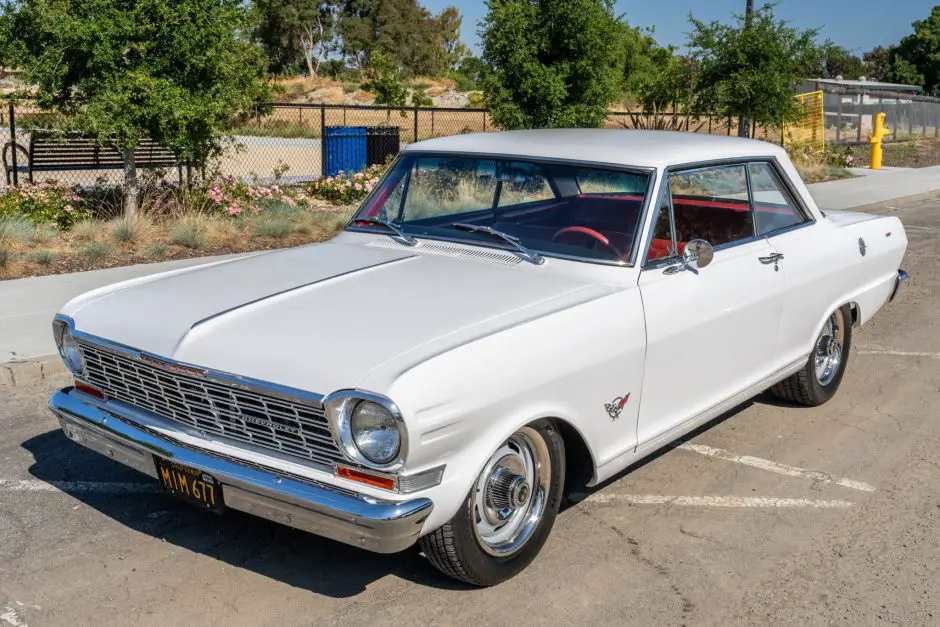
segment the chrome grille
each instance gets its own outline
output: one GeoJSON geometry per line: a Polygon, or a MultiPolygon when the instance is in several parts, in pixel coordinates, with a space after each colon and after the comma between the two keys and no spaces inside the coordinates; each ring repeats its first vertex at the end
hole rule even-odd
{"type": "Polygon", "coordinates": [[[84,380],[104,391],[108,396],[205,433],[236,440],[330,466],[338,462],[349,464],[335,443],[322,407],[300,403],[162,369],[82,341],[79,345],[85,362],[84,380]]]}

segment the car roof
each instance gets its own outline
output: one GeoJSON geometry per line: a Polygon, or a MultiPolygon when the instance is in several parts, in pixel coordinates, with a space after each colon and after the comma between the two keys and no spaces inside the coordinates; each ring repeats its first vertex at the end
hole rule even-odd
{"type": "Polygon", "coordinates": [[[685,132],[607,129],[541,129],[464,134],[438,138],[411,143],[405,147],[404,152],[431,152],[523,157],[564,160],[652,168],[662,168],[672,165],[739,158],[784,156],[785,152],[781,147],[767,142],[743,138],[685,132]]]}

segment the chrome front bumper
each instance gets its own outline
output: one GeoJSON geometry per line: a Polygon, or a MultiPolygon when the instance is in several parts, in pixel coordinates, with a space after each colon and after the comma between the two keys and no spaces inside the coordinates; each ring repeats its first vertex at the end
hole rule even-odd
{"type": "Polygon", "coordinates": [[[424,522],[432,510],[432,502],[424,497],[402,502],[380,500],[312,481],[300,481],[176,444],[136,426],[83,400],[83,395],[68,387],[54,394],[49,403],[51,409],[58,417],[65,433],[73,441],[155,478],[157,474],[154,462],[155,455],[210,473],[223,484],[223,498],[225,506],[342,542],[380,553],[393,553],[406,549],[417,540],[424,522]]]}

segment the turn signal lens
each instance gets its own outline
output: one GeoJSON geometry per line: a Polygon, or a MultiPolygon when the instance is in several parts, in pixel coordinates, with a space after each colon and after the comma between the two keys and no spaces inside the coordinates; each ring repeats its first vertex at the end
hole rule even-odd
{"type": "Polygon", "coordinates": [[[78,380],[74,380],[74,387],[75,390],[99,399],[100,400],[104,400],[104,393],[100,390],[96,388],[78,380]]]}
{"type": "Polygon", "coordinates": [[[395,483],[394,479],[382,476],[364,472],[341,466],[336,467],[337,476],[390,491],[394,491],[395,487],[395,483]]]}

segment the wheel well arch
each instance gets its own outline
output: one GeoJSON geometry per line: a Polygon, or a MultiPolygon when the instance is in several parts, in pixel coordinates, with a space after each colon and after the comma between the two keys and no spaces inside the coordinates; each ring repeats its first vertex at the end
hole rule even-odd
{"type": "Polygon", "coordinates": [[[857,302],[851,301],[848,303],[851,313],[851,322],[853,327],[857,327],[860,326],[861,315],[860,308],[857,302]]]}
{"type": "Polygon", "coordinates": [[[551,419],[563,441],[565,449],[565,479],[564,494],[568,495],[582,489],[594,482],[596,465],[590,449],[584,437],[575,426],[563,419],[556,418],[551,419]]]}

